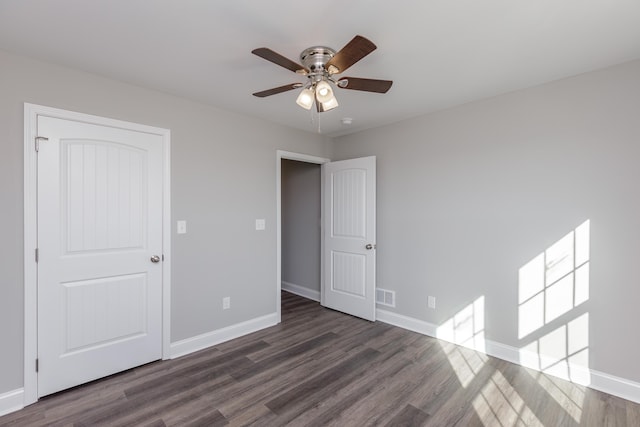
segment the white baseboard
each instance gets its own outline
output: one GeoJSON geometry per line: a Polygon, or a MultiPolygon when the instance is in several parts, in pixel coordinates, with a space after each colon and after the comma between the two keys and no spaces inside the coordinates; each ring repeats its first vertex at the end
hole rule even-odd
{"type": "MultiPolygon", "coordinates": [[[[640,404],[640,383],[587,368],[583,366],[569,365],[570,371],[577,373],[576,377],[586,379],[586,381],[573,381],[575,382],[600,391],[635,402],[640,404]]],[[[485,339],[482,344],[484,348],[472,348],[488,355],[494,357],[535,370],[540,371],[538,363],[529,363],[526,361],[540,360],[543,366],[548,366],[552,364],[552,360],[535,353],[523,351],[515,347],[485,339]]],[[[439,339],[447,340],[437,336],[437,325],[424,321],[381,309],[376,309],[376,320],[439,339]]],[[[554,375],[553,371],[544,373],[554,375]]]]}
{"type": "Polygon", "coordinates": [[[4,415],[20,410],[24,408],[24,390],[23,388],[11,391],[0,394],[0,416],[4,415]]]}
{"type": "Polygon", "coordinates": [[[276,312],[237,324],[203,334],[176,342],[171,344],[170,358],[176,358],[231,340],[268,327],[276,325],[278,321],[276,312]]]}
{"type": "Polygon", "coordinates": [[[376,320],[412,331],[433,337],[436,337],[437,326],[433,324],[413,318],[385,310],[381,309],[376,309],[376,320]]]}
{"type": "Polygon", "coordinates": [[[320,302],[320,292],[298,285],[283,281],[281,283],[282,290],[301,296],[305,298],[320,302]]]}
{"type": "Polygon", "coordinates": [[[610,394],[638,403],[640,403],[640,384],[636,382],[625,379],[594,370],[590,370],[591,380],[589,387],[610,394]]]}

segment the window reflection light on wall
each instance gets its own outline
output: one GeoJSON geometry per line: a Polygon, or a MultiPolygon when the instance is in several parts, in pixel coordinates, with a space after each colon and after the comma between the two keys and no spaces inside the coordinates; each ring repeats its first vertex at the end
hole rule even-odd
{"type": "Polygon", "coordinates": [[[587,220],[522,267],[519,272],[518,336],[523,342],[520,352],[520,360],[523,365],[581,384],[590,384],[589,363],[589,314],[583,310],[575,310],[589,300],[590,221],[587,220]]]}

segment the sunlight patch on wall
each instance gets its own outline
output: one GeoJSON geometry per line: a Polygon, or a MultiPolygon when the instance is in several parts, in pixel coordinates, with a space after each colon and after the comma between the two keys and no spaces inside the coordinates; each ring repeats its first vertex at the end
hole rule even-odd
{"type": "Polygon", "coordinates": [[[484,327],[484,296],[481,296],[472,303],[468,305],[438,327],[436,333],[438,338],[460,345],[485,352],[484,327]]]}
{"type": "Polygon", "coordinates": [[[587,220],[533,259],[519,270],[519,308],[518,337],[525,342],[520,348],[520,361],[522,365],[580,384],[589,385],[591,380],[589,369],[589,313],[579,307],[589,300],[589,281],[590,221],[587,220]]]}
{"type": "Polygon", "coordinates": [[[590,375],[588,370],[589,362],[589,350],[588,333],[589,317],[587,312],[579,317],[570,321],[520,349],[520,362],[525,366],[534,368],[541,371],[579,384],[590,385],[590,375]]]}
{"type": "Polygon", "coordinates": [[[470,351],[451,344],[441,342],[440,344],[447,355],[450,363],[463,387],[467,387],[489,358],[485,355],[484,320],[484,296],[482,296],[461,310],[437,328],[436,335],[439,339],[482,352],[470,351]]]}
{"type": "Polygon", "coordinates": [[[519,270],[519,313],[518,336],[521,339],[587,301],[589,296],[589,222],[588,220],[532,260],[519,270]]]}
{"type": "Polygon", "coordinates": [[[536,416],[509,382],[500,371],[496,370],[489,381],[485,384],[480,392],[474,399],[472,403],[477,414],[484,426],[488,427],[501,426],[539,426],[544,427],[542,423],[536,416]]]}

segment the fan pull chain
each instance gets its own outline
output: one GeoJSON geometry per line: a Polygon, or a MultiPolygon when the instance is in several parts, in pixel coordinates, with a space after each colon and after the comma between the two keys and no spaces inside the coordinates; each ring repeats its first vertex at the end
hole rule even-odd
{"type": "MultiPolygon", "coordinates": [[[[320,135],[321,133],[321,122],[320,117],[321,119],[320,113],[314,108],[309,109],[311,125],[316,123],[315,117],[317,117],[317,131],[320,135]]],[[[318,101],[313,101],[316,102],[318,101]]]]}

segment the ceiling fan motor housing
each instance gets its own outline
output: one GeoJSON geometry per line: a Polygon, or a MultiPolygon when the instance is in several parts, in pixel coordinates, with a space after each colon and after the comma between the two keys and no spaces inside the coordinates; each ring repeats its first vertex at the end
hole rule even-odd
{"type": "Polygon", "coordinates": [[[309,75],[324,75],[326,71],[325,65],[336,53],[333,49],[322,46],[306,48],[300,55],[300,59],[303,66],[309,71],[309,75]]]}

